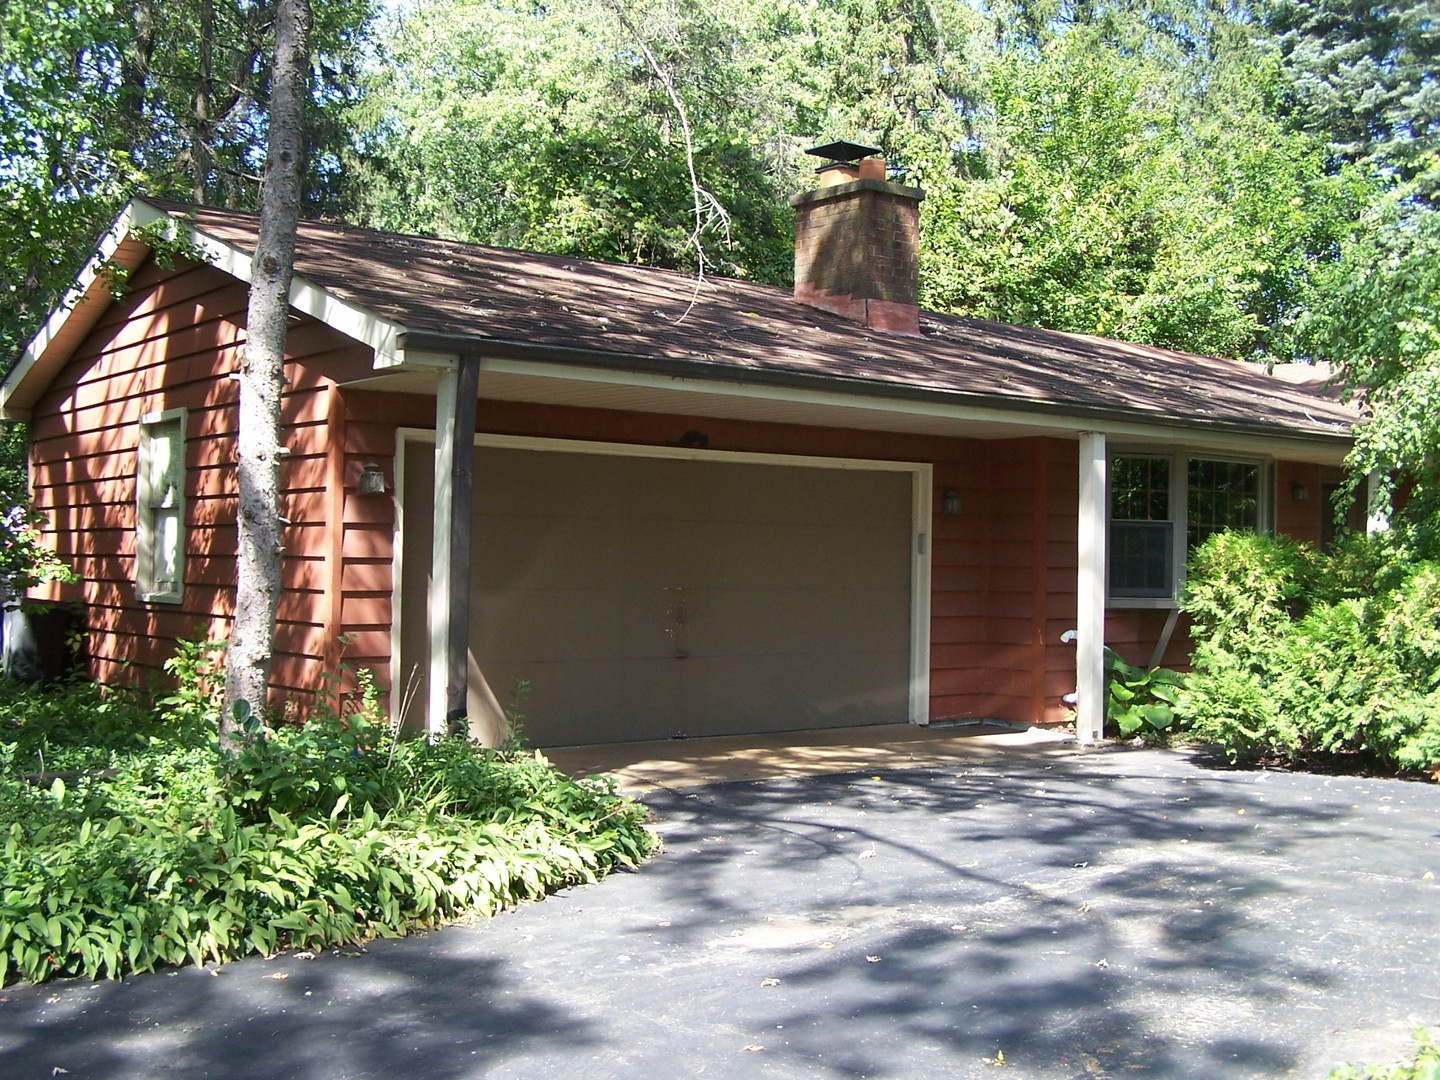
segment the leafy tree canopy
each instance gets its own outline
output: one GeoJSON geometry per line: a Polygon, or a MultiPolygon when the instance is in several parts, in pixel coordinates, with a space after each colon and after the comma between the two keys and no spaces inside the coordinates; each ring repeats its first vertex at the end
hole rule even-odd
{"type": "MultiPolygon", "coordinates": [[[[8,364],[90,254],[95,236],[133,191],[239,207],[254,206],[271,82],[272,3],[249,0],[69,0],[63,3],[10,3],[0,8],[0,314],[0,354],[8,364]]],[[[316,39],[311,84],[314,100],[308,199],[314,211],[331,205],[345,114],[354,102],[359,68],[366,53],[374,0],[324,0],[316,3],[316,39]]]]}

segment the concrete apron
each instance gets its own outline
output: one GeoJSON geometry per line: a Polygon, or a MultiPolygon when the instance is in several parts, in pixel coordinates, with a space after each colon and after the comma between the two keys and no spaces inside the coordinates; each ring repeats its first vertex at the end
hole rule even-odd
{"type": "Polygon", "coordinates": [[[965,758],[988,757],[1019,752],[1072,753],[1078,748],[1071,732],[1035,727],[1020,730],[979,724],[925,726],[902,724],[706,738],[592,745],[546,749],[542,753],[557,767],[575,776],[601,774],[615,778],[621,791],[639,795],[658,788],[681,789],[727,782],[854,772],[871,772],[933,766],[965,758]]]}

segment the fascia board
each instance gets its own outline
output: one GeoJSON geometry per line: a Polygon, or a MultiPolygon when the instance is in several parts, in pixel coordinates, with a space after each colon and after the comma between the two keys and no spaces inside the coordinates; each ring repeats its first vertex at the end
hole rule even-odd
{"type": "MultiPolygon", "coordinates": [[[[391,367],[403,361],[403,354],[397,342],[406,329],[401,325],[383,318],[365,308],[341,299],[318,284],[297,273],[292,276],[289,301],[291,307],[329,326],[342,334],[371,348],[375,356],[375,368],[391,367]]],[[[182,217],[174,219],[184,230],[189,239],[205,251],[209,263],[217,269],[247,284],[253,283],[253,257],[241,249],[204,233],[190,220],[182,217]]]]}
{"type": "MultiPolygon", "coordinates": [[[[97,245],[95,255],[89,260],[61,302],[27,346],[0,386],[0,419],[29,420],[32,405],[112,301],[101,269],[112,262],[132,271],[149,255],[149,247],[132,234],[160,220],[173,221],[180,237],[200,248],[211,266],[248,285],[253,281],[253,257],[241,249],[203,232],[188,218],[176,217],[140,198],[129,203],[97,245]]],[[[366,309],[341,299],[317,284],[296,273],[290,287],[290,305],[372,349],[376,368],[387,368],[404,362],[404,354],[398,343],[406,328],[366,309]]]]}
{"type": "Polygon", "coordinates": [[[662,389],[682,389],[694,392],[844,407],[863,411],[954,419],[1033,430],[1033,434],[1079,438],[1082,432],[1100,431],[1112,438],[1254,456],[1288,457],[1299,453],[1301,460],[1323,460],[1337,464],[1342,462],[1351,445],[1343,436],[1310,436],[1288,432],[1262,433],[1219,429],[1201,424],[1185,425],[1041,412],[991,407],[974,402],[946,401],[943,395],[907,398],[849,392],[833,387],[809,388],[752,382],[715,381],[615,368],[580,367],[543,361],[486,356],[483,360],[483,371],[662,389]]]}
{"type": "Polygon", "coordinates": [[[96,250],[56,308],[27,345],[0,386],[0,418],[11,420],[29,419],[30,407],[78,341],[95,323],[112,300],[101,269],[113,261],[128,270],[138,267],[148,253],[148,247],[131,237],[132,233],[167,216],[163,211],[141,200],[133,200],[96,244],[96,250]]]}

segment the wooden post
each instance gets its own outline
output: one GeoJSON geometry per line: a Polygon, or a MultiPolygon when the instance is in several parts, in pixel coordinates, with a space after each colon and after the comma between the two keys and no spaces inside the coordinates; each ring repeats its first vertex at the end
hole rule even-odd
{"type": "Polygon", "coordinates": [[[1083,432],[1080,437],[1079,469],[1077,607],[1077,675],[1076,738],[1082,743],[1091,743],[1102,737],[1104,712],[1104,634],[1106,546],[1106,442],[1103,432],[1083,432]]]}
{"type": "Polygon", "coordinates": [[[436,416],[435,514],[430,599],[430,677],[427,725],[432,737],[467,729],[468,657],[469,653],[470,537],[472,516],[473,452],[479,369],[479,357],[461,356],[456,368],[443,374],[437,389],[436,416]]]}

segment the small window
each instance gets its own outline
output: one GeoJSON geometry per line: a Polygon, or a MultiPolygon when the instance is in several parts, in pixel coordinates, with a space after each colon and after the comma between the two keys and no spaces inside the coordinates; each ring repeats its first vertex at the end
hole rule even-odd
{"type": "Polygon", "coordinates": [[[136,567],[137,589],[141,600],[152,602],[179,602],[182,593],[185,532],[184,507],[184,410],[173,410],[148,416],[141,420],[138,451],[136,567]]]}
{"type": "Polygon", "coordinates": [[[1128,455],[1110,460],[1108,587],[1111,599],[1139,604],[1174,601],[1189,552],[1212,534],[1227,529],[1257,529],[1262,527],[1262,470],[1258,463],[1191,458],[1181,455],[1128,455]]]}

